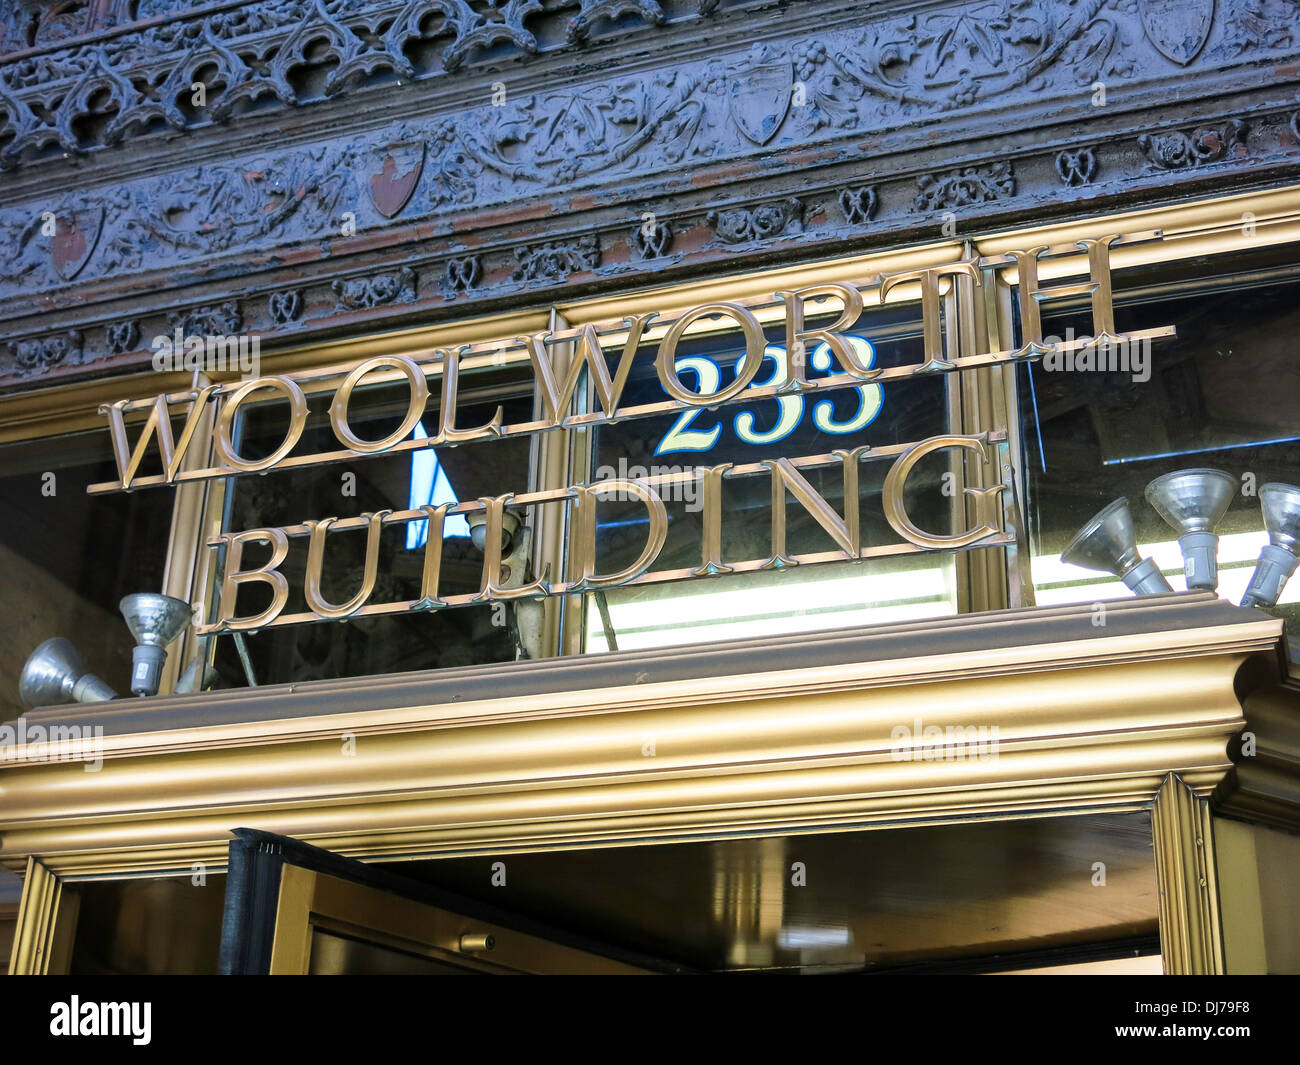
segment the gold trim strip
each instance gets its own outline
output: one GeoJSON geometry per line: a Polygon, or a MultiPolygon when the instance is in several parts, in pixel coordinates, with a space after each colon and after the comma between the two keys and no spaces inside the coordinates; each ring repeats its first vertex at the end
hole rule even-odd
{"type": "MultiPolygon", "coordinates": [[[[980,254],[997,255],[1033,242],[1064,246],[1095,232],[1099,225],[1136,234],[1161,230],[1165,241],[1154,246],[1140,242],[1115,248],[1113,266],[1118,269],[1163,258],[1182,258],[1243,248],[1300,241],[1300,185],[1116,214],[1099,214],[1072,221],[1027,228],[1004,229],[972,239],[980,254]],[[1254,237],[1244,235],[1241,221],[1248,212],[1257,219],[1254,237]]],[[[801,263],[790,267],[640,289],[630,293],[562,303],[556,307],[571,327],[619,317],[651,303],[666,312],[702,301],[755,298],[779,289],[838,282],[857,273],[894,273],[957,262],[965,254],[961,242],[945,242],[827,262],[801,263]]],[[[295,346],[267,355],[262,362],[267,373],[292,372],[299,367],[335,363],[349,366],[371,355],[399,354],[502,336],[536,332],[548,327],[549,309],[535,308],[511,314],[500,314],[295,346]]],[[[172,375],[169,380],[145,371],[87,382],[76,382],[0,396],[0,443],[101,427],[97,406],[138,395],[145,380],[161,383],[148,389],[154,392],[184,387],[187,375],[172,375]]],[[[1044,263],[1043,277],[1055,277],[1056,264],[1044,263]]]]}
{"type": "Polygon", "coordinates": [[[1167,975],[1222,974],[1225,969],[1213,833],[1208,801],[1172,771],[1160,786],[1151,811],[1160,911],[1161,951],[1167,975]]]}
{"type": "Polygon", "coordinates": [[[66,973],[70,965],[73,936],[79,905],[79,896],[74,892],[64,893],[62,880],[53,871],[33,856],[28,856],[14,942],[8,970],[11,975],[40,975],[66,973]]]}

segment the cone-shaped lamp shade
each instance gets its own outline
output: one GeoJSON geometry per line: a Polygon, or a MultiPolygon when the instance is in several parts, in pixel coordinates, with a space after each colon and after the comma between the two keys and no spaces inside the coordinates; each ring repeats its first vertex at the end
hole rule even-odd
{"type": "Polygon", "coordinates": [[[137,645],[133,652],[131,687],[133,693],[143,696],[157,694],[160,679],[161,669],[166,657],[165,647],[188,625],[191,615],[191,606],[184,601],[157,593],[139,593],[125,596],[120,603],[120,610],[137,645]]]}
{"type": "Polygon", "coordinates": [[[164,648],[183,630],[191,618],[191,606],[187,603],[175,598],[157,593],[137,593],[123,598],[120,603],[120,610],[132,635],[136,642],[164,648]]]}
{"type": "Polygon", "coordinates": [[[69,641],[59,636],[42,642],[29,657],[21,673],[19,693],[23,704],[31,708],[58,705],[74,702],[89,702],[109,700],[117,697],[117,693],[97,677],[86,672],[79,654],[69,641]]]}
{"type": "Polygon", "coordinates": [[[1157,594],[1173,591],[1152,559],[1141,559],[1137,551],[1127,499],[1121,498],[1111,503],[1087,522],[1062,553],[1061,558],[1063,562],[1085,568],[1113,573],[1138,595],[1157,594]]]}
{"type": "Polygon", "coordinates": [[[1267,483],[1260,488],[1260,496],[1265,526],[1270,535],[1271,544],[1284,547],[1296,554],[1300,554],[1300,513],[1300,487],[1278,483],[1267,483]]]}
{"type": "Polygon", "coordinates": [[[1260,488],[1260,498],[1265,526],[1271,541],[1262,550],[1251,580],[1241,602],[1243,606],[1270,606],[1276,603],[1287,581],[1297,567],[1297,554],[1300,547],[1300,487],[1278,483],[1267,483],[1260,488]]]}
{"type": "Polygon", "coordinates": [[[1170,473],[1155,479],[1146,486],[1146,499],[1166,522],[1179,533],[1179,543],[1184,559],[1187,588],[1214,590],[1217,586],[1217,554],[1218,538],[1213,530],[1227,510],[1238,487],[1238,481],[1225,471],[1199,468],[1170,473]]]}

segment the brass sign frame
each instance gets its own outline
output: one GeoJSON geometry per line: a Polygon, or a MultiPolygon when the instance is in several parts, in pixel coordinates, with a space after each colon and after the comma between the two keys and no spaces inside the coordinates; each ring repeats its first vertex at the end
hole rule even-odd
{"type": "MultiPolygon", "coordinates": [[[[337,368],[271,376],[104,406],[120,480],[89,486],[92,494],[290,469],[522,435],[578,430],[675,412],[934,375],[949,375],[1084,350],[1103,355],[1174,334],[1171,326],[1121,336],[1115,328],[1110,267],[1112,248],[1158,242],[1160,231],[1076,238],[1069,247],[1040,244],[990,255],[968,254],[956,261],[778,291],[769,300],[703,302],[661,322],[653,309],[602,323],[441,348],[420,359],[398,354],[376,354],[349,367],[330,404],[328,421],[343,449],[294,456],[309,414],[304,387],[336,378],[337,368]],[[461,360],[494,348],[498,357],[513,346],[526,352],[533,371],[534,418],[507,426],[501,405],[489,422],[473,427],[456,426],[461,360]],[[924,361],[885,369],[862,364],[845,334],[863,315],[866,295],[882,306],[893,291],[919,297],[924,361]],[[685,387],[677,375],[676,350],[679,339],[719,318],[731,318],[745,339],[734,382],[704,394],[685,387]],[[408,408],[398,428],[379,440],[362,440],[347,422],[354,389],[379,379],[405,381],[408,408]],[[251,460],[238,453],[235,428],[240,407],[251,395],[273,391],[289,403],[286,436],[269,455],[251,460]],[[976,288],[997,287],[1000,272],[1013,269],[1020,292],[1019,347],[987,350],[1002,331],[979,328],[969,306],[976,288]],[[1045,342],[1040,304],[1084,296],[1090,301],[1094,335],[1045,342]],[[649,341],[657,341],[654,363],[665,401],[623,407],[620,400],[634,360],[649,341]],[[752,386],[768,345],[758,314],[782,310],[786,340],[779,384],[752,386]],[[1040,266],[1081,252],[1086,256],[1086,280],[1041,287],[1040,266]],[[419,440],[411,435],[431,400],[428,377],[441,375],[437,433],[419,440]],[[219,461],[213,466],[192,460],[190,450],[210,409],[216,411],[211,443],[219,461]],[[817,380],[807,378],[806,353],[812,344],[823,346],[842,372],[817,380]],[[809,326],[810,303],[838,300],[837,316],[828,324],[809,326]],[[164,474],[138,476],[151,440],[157,444],[164,474]],[[149,411],[133,445],[127,436],[127,415],[149,411]],[[187,403],[180,438],[173,436],[171,406],[187,403]],[[622,350],[612,375],[605,351],[621,342],[622,350]],[[965,325],[953,327],[954,306],[965,325]]],[[[209,536],[205,546],[225,553],[216,620],[200,619],[195,636],[591,591],[598,588],[937,550],[1011,546],[1023,521],[990,520],[989,498],[1014,488],[1014,466],[1006,448],[991,462],[985,434],[938,437],[891,449],[869,449],[694,470],[707,499],[700,567],[656,572],[651,568],[666,539],[667,515],[653,478],[589,484],[585,477],[568,485],[401,512],[387,511],[209,536]],[[963,487],[957,498],[973,503],[975,525],[955,535],[926,534],[907,519],[902,498],[907,473],[922,455],[949,448],[967,448],[997,473],[989,487],[963,487]],[[575,509],[566,557],[538,563],[539,578],[510,588],[500,583],[502,510],[558,502],[575,509]],[[721,559],[717,497],[724,479],[765,473],[772,481],[772,552],[766,559],[721,559]],[[430,523],[419,598],[373,605],[379,536],[384,526],[420,520],[430,523]],[[596,574],[596,502],[611,491],[641,499],[649,511],[649,539],[638,561],[613,575],[596,574]],[[448,514],[486,513],[483,577],[477,592],[443,597],[438,589],[443,524],[448,514]],[[327,534],[368,526],[362,587],[345,603],[330,603],[320,592],[327,534]],[[882,497],[887,520],[904,543],[862,547],[856,506],[859,458],[883,458],[897,451],[882,497]],[[841,550],[792,556],[784,548],[787,490],[816,520],[841,550]],[[303,593],[310,611],[284,615],[290,588],[280,568],[296,535],[311,538],[303,593]],[[842,460],[846,511],[838,517],[798,470],[842,460]],[[237,615],[238,587],[251,582],[271,587],[271,606],[252,616],[237,615]],[[246,543],[270,544],[271,560],[258,568],[240,568],[246,543]]]]}

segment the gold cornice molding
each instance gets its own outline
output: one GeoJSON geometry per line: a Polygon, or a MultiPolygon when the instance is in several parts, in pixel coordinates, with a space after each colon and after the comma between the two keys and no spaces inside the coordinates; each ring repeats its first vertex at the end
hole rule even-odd
{"type": "MultiPolygon", "coordinates": [[[[1245,722],[1243,737],[1250,742],[1233,744],[1234,769],[1217,788],[1214,797],[1215,812],[1251,822],[1267,824],[1292,832],[1300,832],[1300,676],[1287,676],[1279,682],[1268,683],[1269,673],[1262,665],[1254,670],[1258,678],[1243,699],[1245,722]]],[[[1298,670],[1294,662],[1290,667],[1293,673],[1298,670]]]]}
{"type": "MultiPolygon", "coordinates": [[[[717,645],[745,650],[745,670],[649,683],[638,652],[579,657],[424,674],[460,680],[433,700],[396,692],[411,675],[389,675],[222,691],[194,696],[120,700],[26,713],[30,723],[103,725],[103,739],[60,742],[57,756],[68,759],[101,752],[108,758],[303,741],[349,733],[360,735],[592,715],[806,695],[827,695],[866,688],[982,678],[1204,655],[1250,654],[1275,650],[1283,623],[1260,612],[1231,611],[1231,623],[1186,625],[1189,616],[1211,620],[1199,607],[1227,605],[1204,593],[1121,600],[1108,605],[1114,618],[1121,612],[1142,617],[1147,631],[1099,635],[1061,640],[1025,643],[1015,625],[1031,619],[1045,635],[1056,631],[1051,624],[1092,618],[1092,605],[995,611],[859,631],[844,660],[826,660],[811,654],[809,663],[782,670],[752,671],[749,662],[774,660],[780,651],[814,649],[839,631],[717,645]],[[975,631],[987,637],[979,648],[885,657],[851,657],[878,641],[903,639],[907,648],[935,647],[940,635],[960,636],[975,631]],[[489,692],[506,669],[561,674],[559,688],[506,697],[473,697],[473,692],[489,692]],[[632,681],[593,687],[582,666],[608,663],[606,672],[632,681]],[[200,710],[215,703],[230,706],[229,723],[199,724],[200,710]],[[239,704],[264,706],[274,701],[279,709],[261,721],[239,716],[239,704]],[[319,707],[340,704],[348,709],[324,714],[319,707]]],[[[711,657],[709,648],[682,647],[659,652],[680,659],[711,657]]],[[[46,746],[32,745],[28,761],[43,762],[51,756],[46,746]]],[[[12,752],[0,752],[0,769],[24,762],[12,752]]]]}
{"type": "MultiPolygon", "coordinates": [[[[29,762],[0,770],[0,861],[13,866],[33,854],[61,876],[90,877],[223,864],[229,829],[246,824],[366,858],[507,851],[752,832],[809,831],[1148,807],[1166,776],[1173,771],[1199,796],[1207,796],[1232,768],[1226,748],[1245,723],[1235,685],[1243,662],[1275,653],[1282,625],[1204,597],[1169,597],[1186,612],[1234,612],[1229,623],[909,659],[825,664],[783,674],[741,674],[652,685],[628,684],[503,700],[488,699],[270,722],[124,736],[98,772],[86,773],[81,762],[29,762]],[[906,760],[916,749],[894,732],[918,723],[996,731],[996,756],[906,760]]],[[[1149,619],[1169,614],[1157,601],[1126,608],[1149,619]]],[[[372,696],[383,689],[373,677],[359,687],[372,696]]],[[[309,684],[293,694],[307,700],[315,693],[309,684]]]]}
{"type": "MultiPolygon", "coordinates": [[[[1115,269],[1300,240],[1300,185],[1213,197],[1205,197],[1131,211],[1096,214],[1030,227],[1021,226],[968,236],[970,248],[978,254],[992,256],[1035,245],[1068,246],[1081,239],[1098,236],[1100,232],[1161,233],[1163,238],[1115,248],[1111,260],[1115,269]],[[1246,216],[1255,224],[1249,235],[1244,230],[1246,216]]],[[[565,302],[556,308],[571,325],[612,319],[652,306],[667,313],[716,299],[760,298],[779,288],[795,288],[923,268],[956,261],[968,253],[962,241],[940,241],[837,259],[798,263],[769,270],[714,277],[565,302]]],[[[1043,264],[1039,275],[1047,279],[1080,269],[1078,260],[1066,257],[1043,264]]],[[[1016,276],[1013,267],[1005,275],[1008,281],[1016,276]]]]}
{"type": "MultiPolygon", "coordinates": [[[[1102,641],[1075,642],[983,652],[977,657],[961,654],[735,675],[697,680],[539,694],[525,699],[483,699],[353,711],[342,713],[103,736],[102,741],[80,740],[60,742],[58,751],[63,760],[89,757],[95,744],[108,760],[147,754],[183,753],[305,742],[344,735],[369,736],[550,720],[568,720],[626,712],[652,711],[665,706],[687,709],[838,695],[860,691],[959,681],[965,683],[1082,667],[1096,669],[1196,655],[1195,642],[1223,634],[1211,629],[1102,641]]],[[[1276,639],[1276,625],[1266,621],[1251,633],[1231,632],[1239,664],[1249,652],[1266,651],[1276,639]]],[[[47,745],[34,745],[27,763],[40,765],[52,756],[47,745]]],[[[0,769],[24,763],[20,757],[0,755],[0,769]]],[[[1222,655],[1228,648],[1211,644],[1200,655],[1222,655]]]]}
{"type": "Polygon", "coordinates": [[[1159,242],[1116,248],[1111,262],[1115,270],[1167,259],[1180,259],[1300,240],[1300,186],[1292,185],[1223,196],[1210,196],[1131,211],[1052,222],[1042,226],[1008,230],[972,237],[973,246],[983,255],[1000,254],[1032,244],[1066,245],[1095,233],[1097,222],[1104,217],[1106,225],[1128,232],[1158,231],[1163,236],[1159,242]],[[1248,233],[1247,222],[1254,224],[1248,233]]]}

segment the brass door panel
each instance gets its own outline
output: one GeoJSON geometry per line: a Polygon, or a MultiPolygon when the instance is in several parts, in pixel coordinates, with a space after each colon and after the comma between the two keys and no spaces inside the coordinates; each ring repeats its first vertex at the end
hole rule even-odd
{"type": "Polygon", "coordinates": [[[473,972],[504,974],[629,974],[645,971],[626,964],[380,890],[293,865],[286,865],[282,875],[270,970],[271,975],[356,974],[366,972],[434,973],[473,972]],[[462,949],[462,944],[472,940],[492,942],[492,949],[480,952],[462,949]]]}
{"type": "Polygon", "coordinates": [[[222,923],[221,972],[228,974],[629,974],[677,969],[585,941],[522,918],[516,921],[502,911],[284,837],[241,829],[231,846],[225,910],[222,923]]]}

